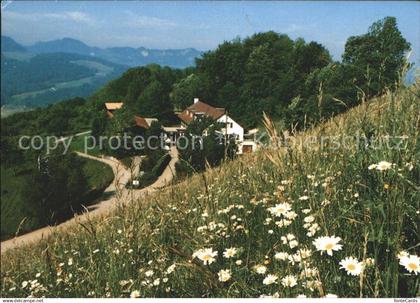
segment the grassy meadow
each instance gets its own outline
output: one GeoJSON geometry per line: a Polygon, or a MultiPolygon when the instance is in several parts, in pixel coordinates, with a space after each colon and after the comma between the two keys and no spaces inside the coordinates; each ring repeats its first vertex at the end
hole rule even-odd
{"type": "Polygon", "coordinates": [[[419,263],[420,141],[420,83],[417,84],[363,103],[347,112],[302,133],[291,134],[290,148],[279,148],[278,133],[267,118],[266,124],[274,144],[254,154],[249,154],[190,178],[178,184],[117,209],[110,215],[56,234],[35,245],[8,252],[2,256],[1,289],[4,297],[256,297],[264,296],[285,297],[419,297],[419,263]],[[316,142],[324,139],[322,148],[316,142]],[[346,144],[335,144],[345,138],[346,144]]]}

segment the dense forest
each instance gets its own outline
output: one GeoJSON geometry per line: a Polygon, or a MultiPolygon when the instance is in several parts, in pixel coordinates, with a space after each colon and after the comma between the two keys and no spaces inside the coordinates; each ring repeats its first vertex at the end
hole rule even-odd
{"type": "Polygon", "coordinates": [[[227,108],[232,116],[247,127],[253,127],[261,121],[263,111],[273,118],[283,120],[287,126],[298,123],[301,128],[304,121],[308,123],[318,121],[321,117],[328,117],[357,104],[361,99],[361,94],[368,98],[382,93],[386,88],[393,89],[402,68],[406,63],[404,53],[409,50],[409,43],[400,35],[395,18],[389,17],[372,24],[367,34],[348,38],[342,62],[333,61],[327,49],[317,42],[306,43],[303,39],[291,40],[288,36],[270,32],[257,34],[243,40],[238,39],[233,41],[225,42],[214,51],[204,54],[203,58],[197,60],[197,66],[188,77],[176,84],[172,93],[172,100],[175,106],[182,109],[189,105],[193,97],[198,96],[216,106],[227,108]]]}
{"type": "Polygon", "coordinates": [[[328,50],[317,42],[306,42],[302,39],[293,40],[286,35],[273,32],[259,33],[247,38],[224,42],[215,50],[206,53],[196,61],[196,67],[179,70],[159,67],[155,65],[131,69],[120,78],[111,82],[90,99],[97,105],[109,100],[121,100],[127,103],[129,111],[169,120],[172,109],[182,110],[191,104],[194,97],[198,97],[205,102],[218,107],[225,107],[234,119],[247,128],[259,126],[264,112],[274,119],[283,122],[285,127],[293,126],[300,128],[346,110],[365,99],[381,94],[387,89],[394,89],[395,83],[399,81],[403,67],[409,67],[404,56],[411,46],[402,36],[393,17],[388,17],[373,24],[365,35],[351,37],[347,40],[342,62],[333,61],[328,50]]]}

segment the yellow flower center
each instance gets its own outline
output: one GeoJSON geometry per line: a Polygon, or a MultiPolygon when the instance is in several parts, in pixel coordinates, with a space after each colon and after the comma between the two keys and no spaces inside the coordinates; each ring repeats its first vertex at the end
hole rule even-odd
{"type": "Polygon", "coordinates": [[[334,246],[334,244],[330,243],[328,243],[325,247],[326,250],[331,250],[334,246]]]}
{"type": "Polygon", "coordinates": [[[210,260],[212,257],[209,255],[205,255],[201,258],[204,260],[210,260]]]}
{"type": "Polygon", "coordinates": [[[351,270],[352,271],[356,269],[356,266],[354,264],[350,264],[347,266],[348,270],[351,270]]]}
{"type": "Polygon", "coordinates": [[[412,270],[416,270],[418,266],[417,265],[416,263],[409,263],[408,266],[408,268],[412,270]]]}

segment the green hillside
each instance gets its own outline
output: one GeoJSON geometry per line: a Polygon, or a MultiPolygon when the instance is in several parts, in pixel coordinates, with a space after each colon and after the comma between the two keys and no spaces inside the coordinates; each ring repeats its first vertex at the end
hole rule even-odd
{"type": "Polygon", "coordinates": [[[418,256],[419,231],[417,222],[420,197],[419,98],[420,86],[418,82],[414,86],[371,100],[314,128],[301,133],[293,133],[290,142],[310,142],[310,145],[294,144],[287,149],[277,147],[276,131],[266,119],[266,125],[274,143],[255,154],[250,154],[191,178],[179,184],[118,209],[107,217],[89,222],[89,228],[77,226],[55,234],[41,243],[6,253],[2,258],[2,294],[8,297],[42,296],[59,297],[217,297],[256,297],[268,295],[283,297],[319,297],[336,295],[340,297],[413,297],[418,295],[418,279],[400,252],[418,256]],[[322,148],[313,139],[332,138],[337,141],[324,141],[322,148]],[[377,145],[384,139],[392,146],[377,145]],[[342,139],[346,139],[346,145],[336,145],[342,139]]]}
{"type": "Polygon", "coordinates": [[[1,58],[2,76],[1,86],[2,90],[1,94],[2,116],[6,116],[10,112],[37,107],[43,107],[49,104],[57,102],[61,100],[79,96],[89,96],[107,82],[119,76],[126,68],[123,66],[111,63],[104,60],[73,54],[55,53],[34,55],[26,52],[2,52],[1,58]]]}
{"type": "MultiPolygon", "coordinates": [[[[36,174],[36,169],[27,163],[24,165],[11,167],[3,165],[0,166],[1,170],[1,240],[3,241],[11,238],[16,235],[26,233],[45,226],[51,222],[46,222],[43,214],[51,215],[48,210],[40,205],[42,203],[35,203],[34,199],[27,197],[34,194],[33,188],[34,184],[31,180],[36,174]]],[[[74,211],[80,211],[80,204],[88,205],[91,201],[93,197],[98,197],[112,181],[114,176],[110,167],[97,161],[84,159],[78,159],[81,164],[81,172],[83,176],[77,176],[81,179],[86,179],[86,188],[85,192],[79,192],[79,200],[73,199],[73,209],[67,209],[63,210],[67,205],[61,201],[54,211],[58,212],[61,211],[60,220],[67,219],[73,216],[74,211]]]]}

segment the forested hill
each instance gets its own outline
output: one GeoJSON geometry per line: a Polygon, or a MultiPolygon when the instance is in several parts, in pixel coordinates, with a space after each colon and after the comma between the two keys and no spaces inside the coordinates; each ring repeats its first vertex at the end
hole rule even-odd
{"type": "Polygon", "coordinates": [[[196,67],[180,71],[151,66],[131,69],[120,78],[111,82],[91,98],[96,104],[110,100],[123,100],[132,111],[160,118],[170,109],[181,110],[190,105],[194,97],[198,97],[202,100],[214,106],[227,108],[231,116],[245,127],[254,127],[261,122],[263,111],[288,128],[293,125],[299,128],[329,117],[358,104],[362,99],[382,94],[387,89],[393,89],[407,63],[405,54],[409,49],[410,45],[402,36],[393,17],[388,17],[373,24],[365,34],[348,38],[342,62],[333,61],[329,52],[324,46],[316,42],[307,42],[302,39],[293,40],[288,36],[273,32],[259,33],[242,40],[238,39],[222,43],[216,50],[205,53],[202,58],[196,60],[196,67]]]}
{"type": "Polygon", "coordinates": [[[141,66],[154,63],[164,66],[179,67],[193,66],[195,58],[200,56],[201,52],[191,48],[187,49],[160,50],[141,48],[117,47],[103,49],[89,46],[78,40],[67,38],[63,39],[37,43],[31,46],[24,47],[9,37],[1,36],[1,49],[2,87],[1,94],[2,116],[18,111],[26,110],[36,107],[42,107],[66,99],[77,97],[85,97],[92,94],[109,81],[118,77],[130,66],[141,66]]]}
{"type": "Polygon", "coordinates": [[[319,120],[321,116],[326,117],[333,115],[357,104],[363,94],[368,98],[382,93],[385,88],[393,89],[403,67],[407,62],[404,56],[410,45],[402,36],[393,17],[388,17],[373,24],[366,34],[347,38],[342,62],[334,62],[326,48],[317,42],[306,42],[302,39],[292,40],[286,35],[281,35],[274,32],[261,33],[245,39],[225,42],[214,51],[204,54],[202,59],[198,59],[194,74],[178,83],[173,91],[174,103],[183,109],[194,96],[198,96],[216,106],[227,107],[231,115],[247,126],[253,126],[261,120],[263,110],[271,116],[284,121],[288,125],[299,123],[299,126],[319,120]]]}
{"type": "Polygon", "coordinates": [[[121,75],[128,67],[112,63],[99,58],[93,58],[77,54],[62,53],[36,54],[31,53],[11,39],[7,37],[2,37],[1,70],[1,94],[2,116],[9,110],[21,110],[28,108],[40,107],[66,99],[78,96],[89,96],[110,80],[114,79],[121,75]]]}

